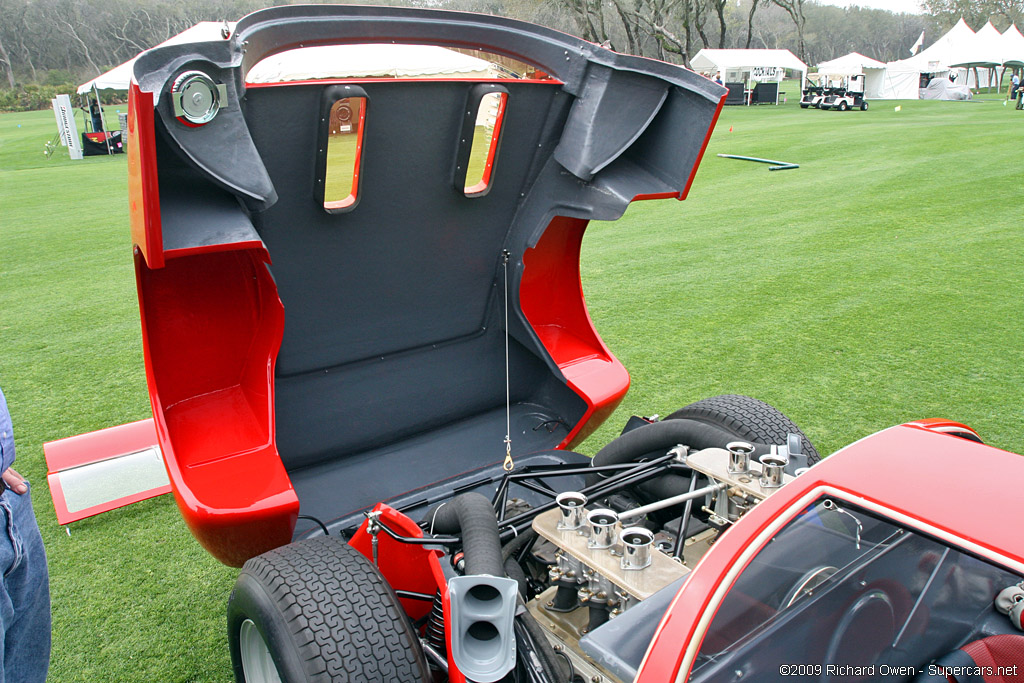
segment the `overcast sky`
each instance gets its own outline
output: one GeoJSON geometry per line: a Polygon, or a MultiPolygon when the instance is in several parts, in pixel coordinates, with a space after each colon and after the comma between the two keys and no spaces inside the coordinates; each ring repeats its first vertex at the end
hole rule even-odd
{"type": "Polygon", "coordinates": [[[918,0],[818,0],[820,3],[844,7],[851,5],[881,9],[885,9],[894,12],[919,14],[923,13],[918,4],[918,0]]]}

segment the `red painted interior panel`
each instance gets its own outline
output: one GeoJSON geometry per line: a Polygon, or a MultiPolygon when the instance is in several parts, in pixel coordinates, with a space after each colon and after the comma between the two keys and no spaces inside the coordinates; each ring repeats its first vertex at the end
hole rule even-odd
{"type": "MultiPolygon", "coordinates": [[[[448,598],[447,581],[440,563],[441,551],[428,549],[423,546],[402,543],[393,539],[385,532],[378,533],[377,566],[392,588],[433,595],[438,591],[442,593],[445,624],[450,624],[450,603],[448,598]]],[[[406,515],[381,502],[373,508],[373,512],[380,512],[380,521],[395,532],[412,538],[423,538],[423,533],[419,526],[406,515]]],[[[373,546],[372,537],[367,531],[368,523],[364,522],[350,540],[350,544],[372,562],[373,558],[373,546]]],[[[415,621],[427,615],[433,604],[422,600],[400,599],[407,614],[415,621]]],[[[466,678],[458,669],[453,661],[449,661],[448,683],[466,683],[466,678]]],[[[451,649],[451,630],[446,629],[449,652],[451,649]]]]}
{"type": "Polygon", "coordinates": [[[63,525],[134,503],[171,492],[170,485],[155,488],[136,494],[119,498],[97,505],[72,512],[69,510],[59,476],[62,471],[142,451],[158,443],[154,422],[152,418],[45,443],[43,447],[48,471],[47,477],[58,523],[63,525]]]}
{"type": "Polygon", "coordinates": [[[49,473],[55,473],[60,471],[143,450],[157,443],[155,427],[152,418],[100,430],[43,444],[45,458],[49,473]]]}
{"type": "Polygon", "coordinates": [[[239,566],[249,557],[289,542],[298,513],[298,501],[277,452],[274,435],[273,384],[274,362],[283,331],[283,307],[265,265],[269,259],[263,248],[203,253],[168,260],[164,268],[152,270],[138,254],[136,264],[148,381],[158,436],[166,460],[175,497],[190,528],[203,545],[224,563],[239,566]]]}
{"type": "Polygon", "coordinates": [[[613,412],[628,390],[630,379],[627,371],[611,353],[597,334],[586,308],[579,271],[581,243],[588,221],[557,216],[551,222],[535,247],[524,254],[524,269],[520,289],[520,299],[523,312],[544,346],[566,378],[569,385],[587,404],[586,413],[560,446],[569,448],[585,439],[613,412]]]}
{"type": "Polygon", "coordinates": [[[132,83],[129,92],[128,123],[128,174],[131,234],[133,243],[141,252],[150,268],[160,268],[164,265],[162,234],[159,206],[159,193],[156,158],[153,93],[141,91],[136,83],[132,83]]]}

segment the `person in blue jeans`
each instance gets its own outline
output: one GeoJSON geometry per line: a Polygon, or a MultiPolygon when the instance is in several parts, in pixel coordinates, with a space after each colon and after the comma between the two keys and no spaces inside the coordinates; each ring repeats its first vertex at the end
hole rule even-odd
{"type": "Polygon", "coordinates": [[[48,572],[46,556],[32,506],[29,483],[10,467],[16,459],[12,423],[4,394],[0,389],[0,500],[0,570],[3,578],[0,587],[0,683],[41,683],[46,680],[49,663],[51,638],[51,617],[48,572]]]}

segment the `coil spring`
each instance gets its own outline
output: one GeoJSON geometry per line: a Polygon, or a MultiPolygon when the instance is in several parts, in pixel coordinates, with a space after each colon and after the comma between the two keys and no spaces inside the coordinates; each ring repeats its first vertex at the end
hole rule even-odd
{"type": "Polygon", "coordinates": [[[443,609],[443,600],[440,591],[436,591],[431,611],[429,614],[425,635],[429,644],[436,650],[447,655],[444,618],[443,609]]]}

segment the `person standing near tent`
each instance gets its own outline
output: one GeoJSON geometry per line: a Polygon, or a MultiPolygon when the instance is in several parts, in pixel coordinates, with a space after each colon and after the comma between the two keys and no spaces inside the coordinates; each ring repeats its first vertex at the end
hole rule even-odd
{"type": "Polygon", "coordinates": [[[1011,86],[1010,99],[1014,101],[1017,97],[1017,92],[1019,88],[1020,84],[1020,78],[1017,73],[1013,73],[1011,80],[1011,86]]]}
{"type": "Polygon", "coordinates": [[[42,683],[46,680],[49,664],[51,637],[51,617],[48,572],[45,551],[32,507],[29,483],[10,467],[16,459],[12,423],[4,394],[0,389],[0,531],[0,572],[3,578],[0,584],[0,683],[42,683]]]}
{"type": "Polygon", "coordinates": [[[92,121],[93,132],[102,132],[104,129],[101,111],[98,99],[96,100],[92,100],[89,109],[92,121]]]}

